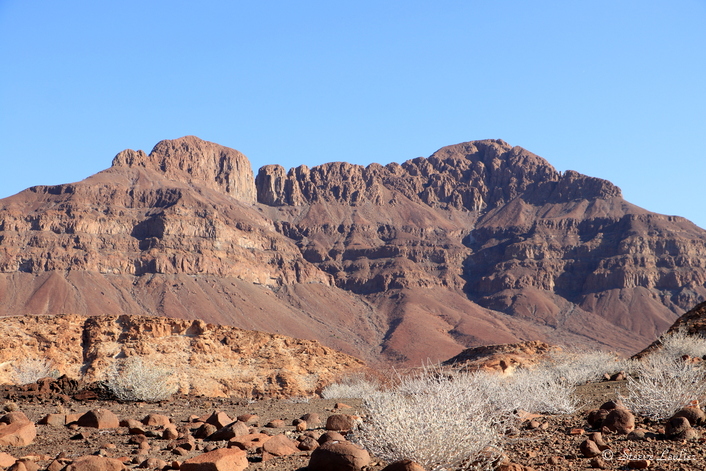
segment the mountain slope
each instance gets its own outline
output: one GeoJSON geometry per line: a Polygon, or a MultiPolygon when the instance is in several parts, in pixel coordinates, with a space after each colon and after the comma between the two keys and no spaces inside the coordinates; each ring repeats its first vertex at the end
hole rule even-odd
{"type": "Polygon", "coordinates": [[[706,297],[706,232],[683,218],[657,215],[623,201],[620,190],[609,182],[569,171],[561,174],[539,156],[499,140],[476,141],[443,148],[428,158],[418,158],[399,164],[359,166],[339,162],[288,171],[276,165],[262,167],[254,179],[248,160],[236,151],[192,137],[159,142],[150,154],[128,150],[116,155],[111,168],[75,184],[32,188],[0,201],[0,314],[140,314],[173,316],[309,338],[375,363],[415,364],[426,359],[446,359],[473,345],[537,339],[633,352],[650,342],[686,309],[706,297]]]}

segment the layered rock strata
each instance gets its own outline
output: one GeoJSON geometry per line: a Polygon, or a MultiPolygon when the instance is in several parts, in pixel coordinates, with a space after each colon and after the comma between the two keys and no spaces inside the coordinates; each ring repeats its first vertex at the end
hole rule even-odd
{"type": "Polygon", "coordinates": [[[449,358],[472,346],[540,339],[553,344],[568,343],[631,352],[645,346],[693,304],[706,298],[706,232],[683,218],[654,214],[626,202],[615,184],[571,171],[560,173],[542,158],[499,140],[475,141],[442,148],[428,158],[417,158],[398,164],[359,166],[340,162],[288,170],[276,165],[264,166],[254,179],[248,160],[237,151],[192,137],[160,142],[149,154],[128,150],[116,155],[111,168],[75,184],[31,188],[0,202],[0,314],[148,314],[193,319],[308,338],[378,364],[390,362],[409,365],[449,358]]]}

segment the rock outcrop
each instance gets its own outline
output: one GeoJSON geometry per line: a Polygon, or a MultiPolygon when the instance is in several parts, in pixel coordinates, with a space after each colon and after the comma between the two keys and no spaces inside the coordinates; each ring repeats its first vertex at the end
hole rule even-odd
{"type": "Polygon", "coordinates": [[[3,318],[0,328],[3,347],[0,351],[0,383],[13,383],[11,375],[13,367],[21,368],[23,359],[45,358],[58,373],[76,377],[80,375],[88,382],[105,380],[120,358],[139,357],[145,358],[146,364],[173,371],[181,392],[210,396],[269,397],[310,396],[338,377],[366,369],[362,361],[323,346],[315,341],[299,340],[284,336],[244,330],[232,327],[212,325],[202,321],[140,316],[98,316],[90,317],[67,315],[63,316],[28,316],[3,318]]]}
{"type": "Polygon", "coordinates": [[[570,343],[632,353],[650,342],[685,310],[706,298],[706,232],[683,218],[653,214],[623,200],[619,188],[609,182],[570,171],[560,173],[538,155],[500,140],[475,141],[442,148],[428,158],[364,167],[340,162],[288,170],[276,165],[263,166],[254,180],[247,159],[237,151],[192,137],[159,142],[151,152],[125,150],[115,157],[112,167],[75,184],[31,188],[0,202],[0,315],[75,314],[143,314],[195,319],[311,339],[373,363],[417,364],[428,359],[445,360],[472,346],[540,339],[552,344],[570,343]]]}

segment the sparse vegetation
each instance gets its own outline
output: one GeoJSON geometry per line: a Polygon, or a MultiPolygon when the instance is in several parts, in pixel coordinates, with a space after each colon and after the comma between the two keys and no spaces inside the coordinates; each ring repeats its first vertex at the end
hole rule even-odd
{"type": "Polygon", "coordinates": [[[425,378],[420,376],[414,377],[414,393],[407,387],[397,388],[370,396],[363,401],[368,414],[367,420],[359,426],[354,439],[376,456],[389,461],[401,459],[412,459],[431,471],[446,469],[487,469],[497,454],[500,435],[501,420],[490,407],[486,397],[468,393],[465,382],[448,376],[439,376],[431,374],[425,378]]]}
{"type": "Polygon", "coordinates": [[[339,381],[326,386],[321,392],[321,396],[326,399],[361,398],[365,398],[380,392],[382,388],[381,383],[368,378],[362,374],[357,374],[348,376],[339,381]]]}
{"type": "Polygon", "coordinates": [[[627,395],[622,399],[628,408],[641,415],[656,420],[666,418],[670,416],[679,409],[703,398],[706,393],[706,369],[701,362],[693,362],[675,354],[674,349],[656,351],[646,356],[639,361],[632,362],[631,370],[627,380],[627,395]]]}
{"type": "Polygon", "coordinates": [[[12,375],[15,383],[21,385],[33,383],[42,378],[49,377],[58,378],[58,372],[55,368],[53,362],[44,358],[24,358],[15,362],[12,367],[12,375]]]}
{"type": "Polygon", "coordinates": [[[611,374],[621,370],[624,366],[622,361],[616,354],[602,351],[577,351],[565,350],[563,351],[550,353],[546,361],[542,362],[538,367],[550,371],[556,378],[568,385],[572,386],[576,386],[600,379],[606,373],[611,374]]]}
{"type": "Polygon", "coordinates": [[[167,399],[177,391],[178,387],[171,371],[146,362],[141,357],[129,357],[116,363],[106,382],[107,387],[117,399],[125,401],[136,401],[155,402],[167,399]]]}

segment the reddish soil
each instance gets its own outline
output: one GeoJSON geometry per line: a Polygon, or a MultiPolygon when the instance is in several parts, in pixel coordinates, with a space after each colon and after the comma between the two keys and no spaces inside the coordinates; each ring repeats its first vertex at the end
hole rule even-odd
{"type": "MultiPolygon", "coordinates": [[[[130,418],[139,420],[151,413],[166,415],[180,428],[193,426],[189,418],[193,415],[203,416],[216,410],[225,411],[231,418],[246,413],[258,414],[260,421],[253,429],[269,434],[284,433],[294,439],[300,435],[290,423],[308,412],[319,412],[324,423],[328,415],[337,412],[359,415],[364,413],[361,399],[334,400],[312,399],[307,403],[284,400],[263,400],[250,403],[237,399],[216,399],[182,396],[159,404],[121,403],[110,401],[66,401],[35,398],[6,401],[5,408],[17,407],[35,422],[49,413],[81,413],[92,409],[105,408],[114,412],[122,419],[130,418]],[[283,419],[286,426],[277,430],[263,426],[273,419],[283,419]],[[352,408],[337,411],[333,407],[341,400],[352,408]]],[[[581,412],[570,415],[544,416],[535,419],[540,426],[531,430],[527,421],[507,436],[503,448],[510,461],[539,470],[575,470],[591,468],[590,459],[583,457],[578,447],[591,430],[585,420],[585,411],[617,397],[623,384],[619,382],[601,382],[579,388],[578,393],[585,405],[581,412]],[[581,434],[571,434],[572,429],[583,430],[581,434]]],[[[98,454],[125,459],[128,467],[136,467],[148,457],[159,458],[169,463],[185,460],[202,452],[209,447],[223,447],[227,442],[210,442],[197,439],[197,449],[184,456],[177,455],[170,449],[168,440],[156,437],[147,438],[151,447],[146,455],[137,456],[138,445],[130,443],[131,436],[126,428],[102,430],[81,427],[37,425],[37,437],[33,443],[23,448],[0,447],[0,452],[7,452],[17,458],[30,457],[44,470],[61,452],[68,459],[90,454],[98,454]]],[[[604,453],[606,469],[627,469],[628,458],[647,458],[651,460],[649,469],[670,471],[704,469],[706,465],[706,450],[703,439],[686,442],[668,441],[661,435],[663,424],[637,418],[637,427],[647,429],[646,439],[637,441],[616,435],[603,435],[610,449],[604,453]]],[[[250,453],[248,470],[275,471],[304,471],[311,453],[301,452],[293,455],[262,462],[260,453],[250,453]]],[[[373,458],[373,463],[368,469],[372,471],[380,471],[387,464],[373,458]]],[[[706,427],[697,427],[701,434],[706,433],[706,427]]],[[[316,431],[323,432],[321,426],[316,431]]]]}

